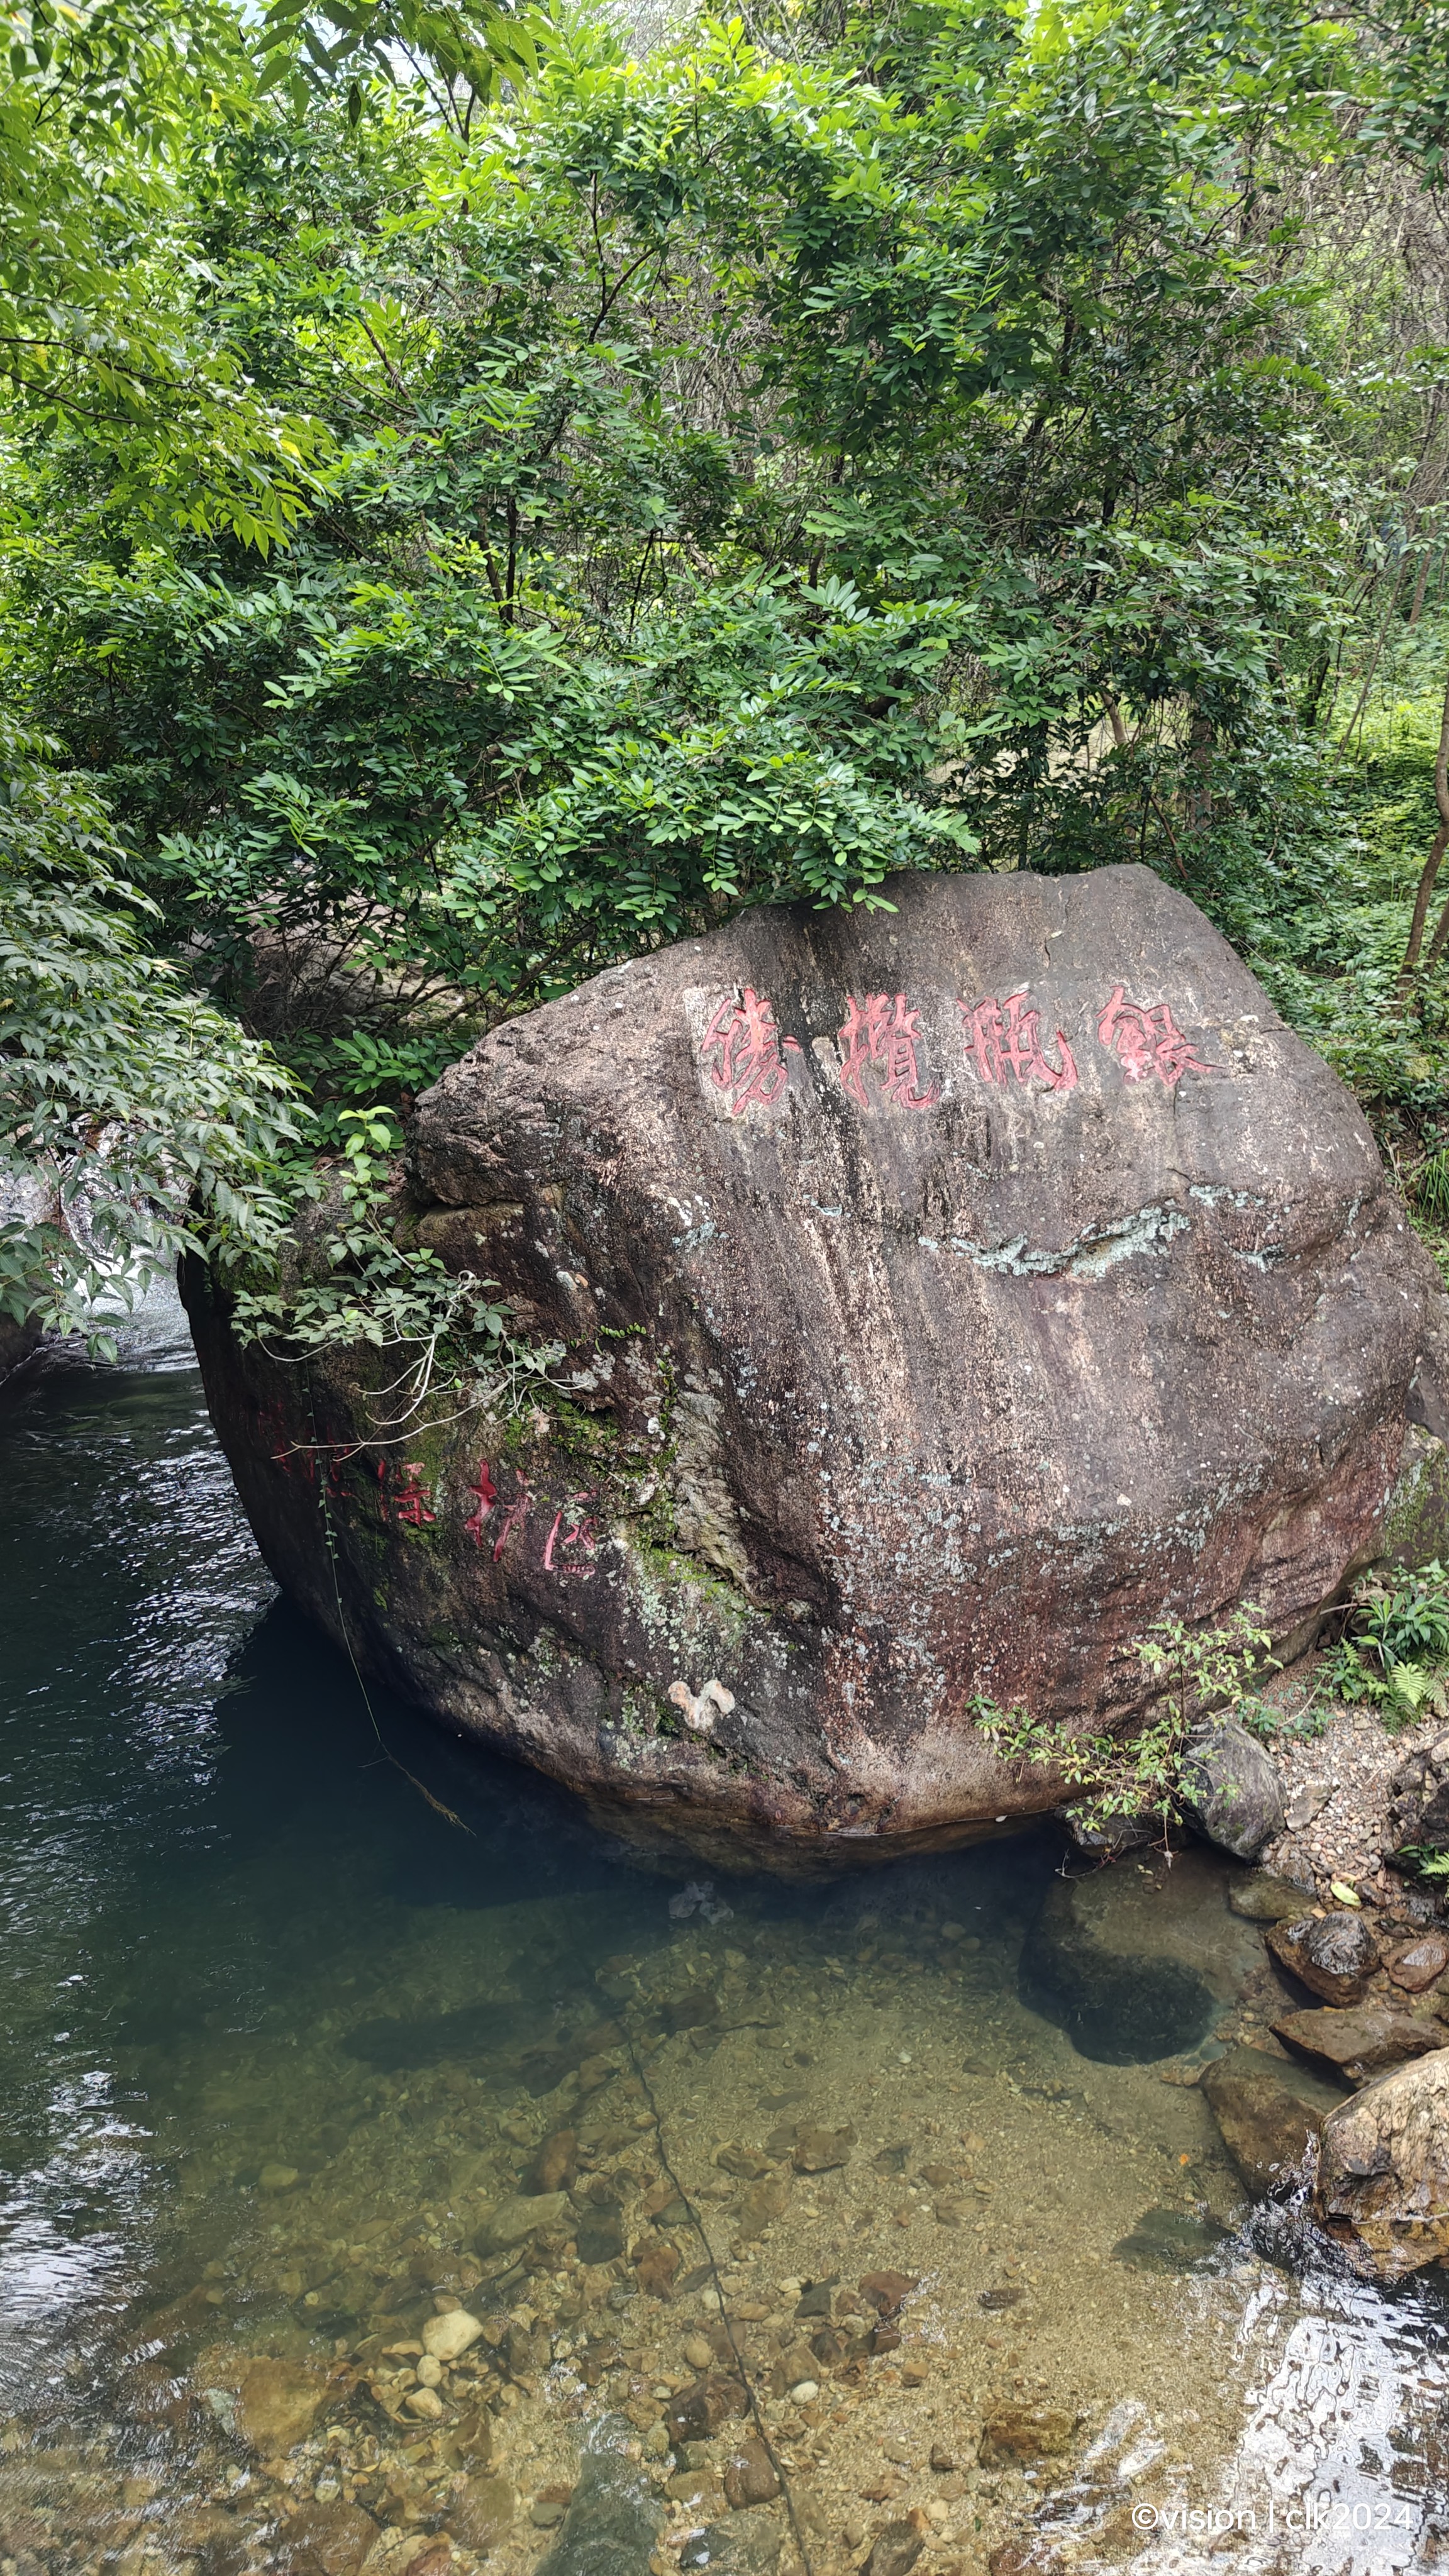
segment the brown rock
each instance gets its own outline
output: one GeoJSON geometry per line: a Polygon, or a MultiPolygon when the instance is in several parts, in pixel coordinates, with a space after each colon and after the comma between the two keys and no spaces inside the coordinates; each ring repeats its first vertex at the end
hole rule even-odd
{"type": "Polygon", "coordinates": [[[719,2018],[719,1999],[711,1989],[695,1986],[667,2000],[659,2007],[660,2024],[667,2035],[707,2026],[719,2018]]]}
{"type": "Polygon", "coordinates": [[[797,2132],[791,2158],[796,2170],[803,2174],[813,2174],[842,2167],[848,2160],[850,2151],[856,2142],[856,2132],[849,2126],[834,2130],[805,2124],[797,2132]]]}
{"type": "Polygon", "coordinates": [[[449,2433],[449,2446],[461,2464],[470,2469],[482,2469],[491,2462],[493,2446],[493,2416],[485,2405],[463,2414],[449,2433]]]}
{"type": "Polygon", "coordinates": [[[494,2548],[510,2529],[516,2514],[516,2493],[510,2481],[500,2475],[481,2478],[469,2478],[464,2489],[451,2500],[448,2513],[448,2525],[459,2544],[482,2556],[494,2548]]]}
{"type": "Polygon", "coordinates": [[[1062,2456],[1070,2447],[1079,2418],[1061,2409],[1040,2406],[1010,2405],[997,2408],[983,2423],[979,2456],[982,2466],[1001,2466],[1024,2460],[1062,2456]]]}
{"type": "Polygon", "coordinates": [[[1330,2115],[1323,2129],[1317,2190],[1317,2211],[1327,2229],[1358,2247],[1381,2278],[1393,2281],[1449,2254],[1449,2048],[1441,2048],[1382,2077],[1330,2115]]]}
{"type": "Polygon", "coordinates": [[[686,2504],[706,2516],[724,2505],[725,2499],[723,2487],[715,2470],[706,2467],[695,2470],[685,2470],[668,2479],[665,2491],[673,2500],[686,2504]]]}
{"type": "Polygon", "coordinates": [[[1383,2071],[1443,2046],[1443,2031],[1433,2022],[1370,2003],[1344,2010],[1327,2009],[1290,2012],[1275,2019],[1270,2027],[1283,2043],[1359,2086],[1383,2071]]]}
{"type": "Polygon", "coordinates": [[[1423,1934],[1388,1954],[1384,1963],[1389,1978],[1404,1991],[1415,1993],[1424,1991],[1435,1983],[1449,1967],[1449,1942],[1438,1932],[1423,1934]]]}
{"type": "Polygon", "coordinates": [[[542,2142],[524,2180],[523,2192],[530,2196],[551,2194],[571,2190],[577,2177],[578,2143],[576,2132],[569,2127],[554,2132],[542,2142]]]}
{"type": "Polygon", "coordinates": [[[869,2303],[883,2318],[896,2316],[905,2300],[918,2285],[917,2277],[894,2271],[872,2271],[860,2278],[859,2289],[869,2303]]]}
{"type": "Polygon", "coordinates": [[[738,2235],[742,2241],[754,2241],[763,2236],[771,2224],[785,2214],[789,2198],[789,2183],[784,2177],[769,2175],[749,2186],[741,2200],[738,2223],[738,2235]]]}
{"type": "Polygon", "coordinates": [[[771,2366],[769,2380],[771,2393],[776,2396],[783,2395],[799,2383],[817,2377],[813,2347],[802,2336],[778,2354],[771,2366]]]}
{"type": "Polygon", "coordinates": [[[947,2475],[956,2473],[961,2465],[955,2452],[938,2441],[932,2444],[928,2463],[934,2474],[947,2475]]]}
{"type": "Polygon", "coordinates": [[[1028,2576],[1035,2564],[1035,2550],[1031,2538],[1019,2536],[1002,2543],[989,2554],[987,2561],[988,2576],[1028,2576]]]}
{"type": "Polygon", "coordinates": [[[1267,1871],[1253,1871],[1231,1881],[1228,1890],[1230,1910],[1247,1919],[1263,1923],[1285,1922],[1297,1919],[1303,1914],[1306,1890],[1267,1871]]]}
{"type": "Polygon", "coordinates": [[[727,2499],[731,2507],[737,2510],[768,2502],[781,2492],[780,2481],[763,2442],[757,2437],[748,2437],[730,2450],[723,2467],[723,2481],[727,2499]]]}
{"type": "Polygon", "coordinates": [[[1322,1916],[1303,1916],[1289,1924],[1273,1924],[1265,1935],[1269,1946],[1290,1972],[1335,2007],[1349,2007],[1362,2001],[1378,1961],[1377,1943],[1362,1915],[1345,1911],[1322,1916]]]}
{"type": "Polygon", "coordinates": [[[924,2534],[911,2521],[901,2520],[887,2525],[877,2537],[865,2563],[864,2576],[908,2576],[924,2546],[924,2534]]]}
{"type": "Polygon", "coordinates": [[[672,2284],[679,2267],[680,2257],[676,2248],[669,2244],[657,2244],[645,2248],[634,2257],[636,2275],[640,2288],[647,2294],[661,2300],[672,2298],[672,2284]]]}
{"type": "Polygon", "coordinates": [[[656,1846],[744,1847],[786,1868],[972,1836],[1062,1800],[1050,1767],[1005,1764],[970,1719],[974,1693],[1077,1729],[1124,1725],[1153,1689],[1129,1644],[1168,1605],[1190,1624],[1248,1597],[1280,1636],[1314,1617],[1377,1538],[1437,1282],[1350,1094],[1183,894],[1130,864],[1074,875],[907,873],[890,881],[890,910],[760,907],[703,937],[656,949],[494,1029],[419,1102],[410,1137],[409,1223],[449,1270],[493,1277],[537,1341],[560,1340],[579,1403],[608,1411],[587,1515],[577,1503],[578,1466],[542,1415],[480,1483],[476,1417],[429,1430],[426,1465],[377,1447],[368,1371],[350,1350],[315,1353],[306,1377],[260,1342],[243,1351],[196,1264],[186,1283],[212,1411],[267,1558],[303,1606],[445,1721],[561,1779],[656,1846]],[[324,1522],[288,1452],[322,1441],[348,1461],[324,1522]],[[638,1496],[659,1478],[672,1547],[652,1545],[638,1496]],[[982,1504],[929,1525],[921,1497],[951,1488],[982,1504]],[[894,1462],[853,1509],[861,1456],[894,1462]],[[672,1723],[619,1727],[621,1698],[672,1723]]]}
{"type": "Polygon", "coordinates": [[[540,2230],[557,2227],[570,2219],[568,2196],[561,2192],[511,2196],[490,2208],[477,2233],[475,2241],[478,2252],[485,2257],[523,2244],[540,2230]]]}
{"type": "Polygon", "coordinates": [[[424,2542],[420,2549],[404,2561],[404,2576],[448,2576],[453,2564],[452,2550],[448,2538],[441,2536],[424,2542]]]}
{"type": "Polygon", "coordinates": [[[328,2503],[306,2502],[285,2526],[278,2549],[276,2564],[282,2576],[357,2576],[380,2531],[377,2522],[359,2506],[339,2499],[328,2503]]]}
{"type": "Polygon", "coordinates": [[[281,2454],[290,2450],[310,2433],[328,2391],[328,2375],[316,2366],[295,2360],[261,2359],[252,2364],[241,2381],[236,2408],[236,2426],[243,2439],[261,2454],[281,2454]]]}
{"type": "Polygon", "coordinates": [[[718,2371],[701,2378],[673,2398],[666,2419],[672,2448],[687,2442],[701,2442],[710,2439],[729,2418],[745,2414],[748,2401],[738,2375],[718,2371]]]}
{"type": "Polygon", "coordinates": [[[715,2162],[721,2169],[735,2177],[746,2180],[758,2180],[770,2172],[770,2159],[758,2151],[731,2141],[722,2146],[717,2152],[715,2162]]]}
{"type": "Polygon", "coordinates": [[[1259,2196],[1299,2168],[1311,2140],[1316,2138],[1329,2102],[1314,2110],[1295,2093],[1271,2064],[1255,2052],[1242,2050],[1208,2067],[1201,2085],[1214,2113],[1223,2142],[1247,2189],[1259,2196]]]}

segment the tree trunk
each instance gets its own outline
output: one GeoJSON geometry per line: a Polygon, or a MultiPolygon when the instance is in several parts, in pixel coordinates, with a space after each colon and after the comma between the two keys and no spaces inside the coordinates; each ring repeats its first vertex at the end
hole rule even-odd
{"type": "MultiPolygon", "coordinates": [[[[1446,680],[1434,782],[1440,823],[1421,874],[1400,980],[1402,990],[1418,966],[1431,899],[1449,838],[1449,680],[1446,680]]],[[[1449,917],[1448,902],[1434,934],[1434,938],[1427,964],[1432,967],[1444,947],[1449,917]]]]}

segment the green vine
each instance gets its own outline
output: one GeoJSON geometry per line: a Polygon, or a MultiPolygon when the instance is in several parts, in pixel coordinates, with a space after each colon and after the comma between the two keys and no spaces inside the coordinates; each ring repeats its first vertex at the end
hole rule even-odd
{"type": "Polygon", "coordinates": [[[1067,1724],[1034,1718],[1023,1707],[1005,1711],[981,1694],[969,1703],[970,1714],[993,1748],[1022,1774],[1037,1767],[1058,1771],[1066,1783],[1074,1816],[1090,1832],[1110,1835],[1113,1824],[1151,1820],[1166,1833],[1184,1804],[1184,1769],[1195,1733],[1207,1715],[1229,1713],[1261,1736],[1273,1732],[1275,1723],[1251,1685],[1260,1674],[1278,1668],[1268,1651],[1271,1641],[1253,1604],[1243,1604],[1219,1628],[1193,1630],[1175,1616],[1158,1619],[1132,1647],[1154,1691],[1145,1722],[1125,1736],[1077,1733],[1067,1724]]]}
{"type": "MultiPolygon", "coordinates": [[[[338,1217],[317,1245],[321,1276],[289,1280],[279,1266],[245,1277],[231,1299],[232,1326],[242,1344],[260,1344],[273,1356],[293,1363],[325,1351],[349,1349],[406,1350],[411,1357],[399,1377],[373,1395],[402,1400],[393,1428],[413,1423],[432,1397],[443,1394],[463,1406],[515,1416],[546,1393],[560,1396],[549,1375],[565,1354],[561,1341],[530,1345],[512,1335],[510,1303],[489,1293],[499,1284],[468,1271],[452,1273],[429,1247],[399,1245],[393,1229],[395,1158],[402,1140],[392,1111],[375,1108],[340,1112],[344,1136],[338,1217]]],[[[293,1173],[294,1214],[324,1192],[324,1175],[311,1163],[293,1173]]]]}

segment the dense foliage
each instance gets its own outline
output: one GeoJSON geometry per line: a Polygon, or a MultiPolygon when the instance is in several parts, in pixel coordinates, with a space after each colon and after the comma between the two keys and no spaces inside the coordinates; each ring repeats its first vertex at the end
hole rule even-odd
{"type": "MultiPolygon", "coordinates": [[[[1447,369],[1442,12],[1316,16],[1286,0],[1078,0],[1028,11],[993,0],[917,0],[844,22],[783,10],[644,33],[601,15],[383,7],[149,18],[142,0],[103,0],[86,21],[26,20],[0,109],[10,191],[0,263],[0,365],[5,371],[3,642],[11,707],[54,747],[50,811],[84,816],[131,889],[76,879],[74,931],[53,913],[51,942],[91,955],[88,903],[114,924],[115,1016],[75,1047],[11,972],[5,1046],[25,1072],[7,1148],[15,1170],[94,1193],[94,1160],[137,1138],[123,1199],[156,1226],[233,1225],[243,1252],[361,1109],[374,1139],[475,1029],[632,951],[765,899],[873,903],[903,866],[1081,868],[1131,854],[1188,888],[1361,1092],[1430,1225],[1449,1215],[1440,1123],[1449,1039],[1435,854],[1449,844],[1443,585],[1447,369]],[[164,1022],[180,1010],[209,1067],[204,1099],[235,1143],[165,1132],[164,1022]],[[292,1146],[276,1132],[276,1066],[295,1084],[292,1146]],[[157,1084],[134,1072],[156,1009],[157,1084]]],[[[57,1230],[16,1235],[0,1295],[13,1311],[85,1266],[57,1230]]],[[[43,914],[53,857],[17,822],[3,846],[7,903],[43,914]]],[[[44,806],[33,747],[18,814],[44,806]]]]}

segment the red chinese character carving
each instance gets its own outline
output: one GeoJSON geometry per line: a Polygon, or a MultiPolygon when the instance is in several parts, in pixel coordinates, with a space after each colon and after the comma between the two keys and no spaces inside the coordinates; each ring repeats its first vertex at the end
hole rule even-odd
{"type": "Polygon", "coordinates": [[[1124,1001],[1124,988],[1119,984],[1098,1021],[1098,1039],[1116,1055],[1128,1082],[1141,1082],[1155,1074],[1169,1088],[1175,1087],[1185,1072],[1210,1073],[1217,1069],[1198,1058],[1191,1040],[1178,1029],[1166,1002],[1149,1008],[1124,1001]]]}
{"type": "Polygon", "coordinates": [[[974,1006],[958,999],[966,1041],[966,1054],[982,1080],[1003,1085],[1009,1072],[1019,1084],[1035,1079],[1054,1091],[1067,1092],[1076,1086],[1079,1078],[1073,1054],[1063,1032],[1055,1032],[1060,1064],[1054,1067],[1045,1056],[1040,1039],[1040,1012],[1026,1007],[1028,988],[1021,988],[1001,1004],[989,996],[974,1006]]]}
{"type": "Polygon", "coordinates": [[[417,1527],[433,1523],[436,1516],[430,1506],[430,1488],[423,1483],[424,1465],[420,1462],[408,1462],[401,1465],[402,1488],[396,1499],[396,1519],[399,1524],[417,1527]]]}
{"type": "MultiPolygon", "coordinates": [[[[781,1053],[781,1039],[770,1002],[746,985],[742,995],[728,995],[713,1015],[700,1049],[700,1058],[716,1088],[728,1095],[731,1116],[740,1116],[753,1103],[770,1108],[787,1085],[789,1073],[781,1053]]],[[[782,1043],[799,1053],[798,1042],[787,1039],[782,1043]]]]}
{"type": "Polygon", "coordinates": [[[563,1526],[568,1513],[582,1514],[582,1506],[592,1498],[588,1493],[569,1498],[568,1504],[557,1512],[544,1547],[543,1562],[545,1570],[556,1571],[562,1575],[575,1574],[590,1575],[595,1570],[593,1562],[597,1547],[596,1522],[592,1517],[577,1517],[567,1529],[563,1526]],[[556,1557],[556,1548],[564,1552],[556,1557]]]}
{"type": "Polygon", "coordinates": [[[917,1011],[908,1007],[904,993],[893,997],[887,995],[847,996],[847,1019],[838,1034],[843,1051],[840,1073],[842,1087],[863,1109],[870,1106],[864,1079],[867,1066],[874,1066],[885,1098],[895,1106],[915,1111],[931,1107],[941,1096],[939,1080],[923,1091],[916,1049],[924,1044],[917,1011]]]}
{"type": "Polygon", "coordinates": [[[477,1477],[466,1489],[477,1497],[475,1508],[467,1517],[464,1525],[466,1533],[472,1537],[475,1545],[481,1547],[483,1535],[483,1525],[498,1498],[496,1489],[492,1481],[488,1460],[480,1461],[477,1477]]]}
{"type": "Polygon", "coordinates": [[[501,1558],[508,1540],[515,1528],[525,1523],[531,1499],[526,1483],[520,1486],[518,1494],[507,1508],[503,1522],[493,1548],[492,1557],[496,1564],[501,1558]]]}

